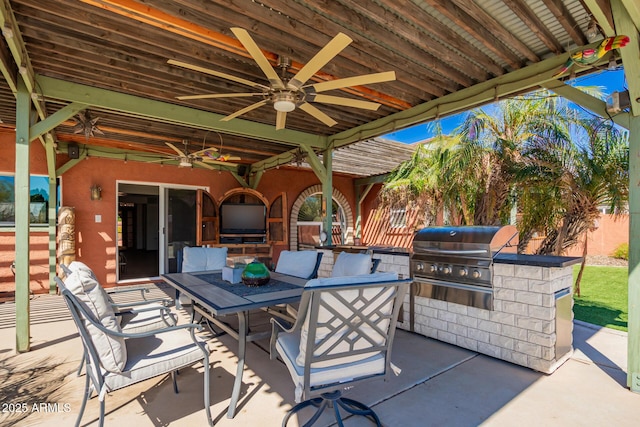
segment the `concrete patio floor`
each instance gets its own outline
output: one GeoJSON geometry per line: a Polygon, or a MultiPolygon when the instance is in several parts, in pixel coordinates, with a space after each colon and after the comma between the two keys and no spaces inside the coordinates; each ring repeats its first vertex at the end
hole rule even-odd
{"type": "MultiPolygon", "coordinates": [[[[470,351],[404,331],[398,332],[393,352],[393,361],[403,371],[388,382],[374,382],[350,390],[349,397],[373,406],[385,426],[637,426],[640,422],[640,395],[630,392],[626,386],[627,334],[576,322],[574,329],[574,355],[552,375],[546,375],[470,351]]],[[[80,404],[85,379],[75,374],[82,352],[79,338],[61,296],[40,295],[31,300],[32,322],[32,352],[15,355],[15,307],[12,302],[0,305],[0,426],[73,426],[80,404]]],[[[235,419],[226,419],[226,412],[235,370],[236,342],[229,336],[213,337],[209,335],[211,354],[211,411],[217,426],[278,426],[293,402],[293,385],[282,362],[269,360],[265,342],[249,345],[241,399],[235,419]]],[[[169,377],[159,377],[110,394],[106,399],[106,426],[206,426],[202,397],[202,365],[181,370],[178,380],[180,393],[174,395],[169,377]]],[[[96,398],[89,401],[81,425],[97,425],[98,403],[96,398]]],[[[346,426],[369,426],[374,424],[361,417],[346,419],[346,426]]],[[[332,425],[332,418],[326,413],[316,425],[325,426],[332,425]]],[[[164,296],[164,289],[155,288],[151,294],[164,296]]],[[[293,417],[289,425],[296,426],[298,420],[293,417]]],[[[181,312],[183,322],[187,314],[181,312]]]]}

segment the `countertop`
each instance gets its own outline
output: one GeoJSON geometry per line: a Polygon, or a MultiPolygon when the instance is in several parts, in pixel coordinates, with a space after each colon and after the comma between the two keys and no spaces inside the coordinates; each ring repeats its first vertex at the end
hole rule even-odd
{"type": "MultiPolygon", "coordinates": [[[[553,255],[536,255],[505,253],[499,253],[494,259],[494,263],[512,264],[532,266],[551,267],[565,267],[580,263],[583,257],[551,256],[553,255]]],[[[372,251],[375,254],[385,254],[405,256],[410,256],[411,252],[409,249],[400,247],[373,246],[355,245],[331,245],[329,246],[317,246],[316,249],[325,249],[337,252],[343,251],[348,252],[372,251]]]]}
{"type": "Polygon", "coordinates": [[[552,255],[531,255],[523,254],[501,253],[494,258],[494,263],[512,264],[532,266],[551,267],[565,267],[580,263],[583,257],[550,256],[552,255]]]}
{"type": "Polygon", "coordinates": [[[411,251],[406,248],[401,247],[383,246],[375,246],[353,245],[330,245],[326,246],[316,246],[316,249],[322,249],[331,250],[335,252],[343,251],[352,253],[357,252],[371,251],[375,254],[388,254],[404,256],[409,256],[411,251]]]}

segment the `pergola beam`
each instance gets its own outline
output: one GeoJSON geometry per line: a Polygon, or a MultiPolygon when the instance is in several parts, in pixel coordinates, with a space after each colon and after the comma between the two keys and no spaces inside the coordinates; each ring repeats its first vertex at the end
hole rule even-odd
{"type": "Polygon", "coordinates": [[[604,0],[582,0],[604,33],[605,37],[610,37],[615,35],[615,31],[613,24],[610,6],[608,1],[604,0]]]}
{"type": "MultiPolygon", "coordinates": [[[[328,143],[332,143],[336,148],[359,141],[389,133],[413,125],[432,120],[436,118],[459,113],[512,95],[537,89],[540,85],[556,79],[555,75],[568,59],[571,53],[565,53],[504,75],[427,102],[414,107],[328,137],[328,143]]],[[[598,41],[578,49],[596,48],[602,41],[598,41]]],[[[596,67],[605,62],[603,59],[590,66],[596,67]]]]}
{"type": "Polygon", "coordinates": [[[613,14],[616,32],[621,35],[623,34],[628,36],[630,40],[628,44],[619,50],[625,72],[631,103],[631,111],[634,116],[640,115],[640,79],[637,77],[640,76],[640,42],[639,31],[621,0],[611,0],[611,6],[613,14]]]}
{"type": "Polygon", "coordinates": [[[276,130],[274,126],[254,122],[237,118],[226,122],[220,120],[226,116],[196,109],[89,86],[77,84],[53,78],[37,75],[35,80],[50,103],[56,100],[84,104],[97,108],[107,109],[125,115],[129,115],[188,127],[214,131],[294,146],[298,146],[301,140],[315,148],[324,149],[326,145],[323,137],[289,129],[276,130]]]}
{"type": "MultiPolygon", "coordinates": [[[[606,109],[606,102],[592,96],[572,86],[570,86],[560,81],[552,81],[554,82],[545,83],[543,87],[583,107],[604,118],[610,117],[606,109]]],[[[619,113],[611,117],[614,122],[625,129],[629,129],[629,113],[619,113]]]]}

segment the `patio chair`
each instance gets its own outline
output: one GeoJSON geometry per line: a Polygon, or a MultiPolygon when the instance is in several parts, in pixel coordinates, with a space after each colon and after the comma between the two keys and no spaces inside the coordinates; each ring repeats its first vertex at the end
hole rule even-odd
{"type": "Polygon", "coordinates": [[[105,415],[105,397],[108,393],[157,376],[172,373],[174,392],[178,392],[175,374],[177,370],[202,361],[204,368],[204,403],[208,424],[213,426],[210,410],[209,391],[209,352],[206,342],[195,336],[195,331],[202,328],[198,325],[192,324],[180,325],[143,333],[123,333],[106,293],[91,274],[82,268],[71,273],[64,282],[59,277],[55,278],[78,330],[83,345],[85,362],[87,370],[84,394],[76,425],[80,424],[88,400],[95,389],[100,405],[99,425],[103,427],[105,415]]]}
{"type": "MultiPolygon", "coordinates": [[[[178,251],[177,258],[178,268],[178,272],[182,272],[186,273],[191,272],[221,270],[227,263],[227,259],[228,247],[192,247],[186,246],[178,251]]],[[[190,301],[184,297],[176,290],[176,308],[182,308],[182,305],[189,305],[190,301]]]]}
{"type": "MultiPolygon", "coordinates": [[[[118,322],[123,332],[128,333],[139,333],[152,331],[176,325],[177,320],[173,313],[171,313],[169,306],[172,300],[163,298],[147,299],[145,294],[149,292],[149,289],[144,287],[129,287],[118,289],[105,289],[108,300],[116,316],[118,322]],[[141,300],[117,303],[112,299],[112,295],[129,293],[132,292],[141,292],[141,300]]],[[[66,278],[75,271],[83,271],[97,282],[95,275],[91,269],[82,262],[74,261],[68,265],[60,264],[60,267],[66,278]]],[[[84,364],[85,358],[83,357],[77,370],[77,376],[81,374],[84,364]]]]}
{"type": "Polygon", "coordinates": [[[397,274],[390,272],[347,277],[316,279],[309,281],[304,289],[300,305],[299,315],[294,325],[288,329],[277,319],[271,319],[273,329],[270,345],[271,358],[281,357],[288,369],[295,386],[295,399],[297,403],[286,415],[282,423],[285,427],[290,417],[305,407],[316,406],[317,410],[305,426],[313,425],[327,407],[332,408],[338,425],[343,426],[340,408],[348,413],[370,417],[380,427],[380,421],[374,411],[366,405],[343,396],[343,390],[366,381],[378,379],[387,379],[392,368],[390,358],[398,314],[411,280],[397,280],[397,274]]]}
{"type": "MultiPolygon", "coordinates": [[[[317,278],[319,268],[324,253],[313,250],[290,251],[285,250],[280,253],[276,267],[275,272],[306,279],[312,279],[317,278]]],[[[281,318],[293,324],[297,316],[297,304],[287,304],[273,307],[266,307],[264,311],[281,318]]]]}
{"type": "Polygon", "coordinates": [[[340,277],[351,276],[375,273],[381,260],[379,259],[373,259],[371,253],[348,253],[343,251],[339,254],[334,263],[332,271],[331,277],[340,277]]]}
{"type": "Polygon", "coordinates": [[[324,253],[313,250],[291,251],[285,250],[280,253],[276,267],[275,272],[289,275],[306,279],[312,279],[317,278],[318,270],[324,253]]]}

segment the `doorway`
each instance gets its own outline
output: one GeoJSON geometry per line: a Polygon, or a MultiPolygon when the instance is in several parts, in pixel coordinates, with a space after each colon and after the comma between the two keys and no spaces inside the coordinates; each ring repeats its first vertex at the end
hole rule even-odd
{"type": "Polygon", "coordinates": [[[199,187],[168,185],[148,183],[118,183],[117,259],[119,260],[118,277],[119,281],[155,278],[161,274],[177,271],[177,252],[185,246],[196,246],[196,194],[199,187]]]}
{"type": "Polygon", "coordinates": [[[159,248],[160,238],[159,225],[160,221],[159,210],[159,187],[150,185],[128,184],[118,184],[118,230],[117,234],[119,271],[119,280],[125,280],[149,277],[157,277],[159,273],[159,248]]]}

